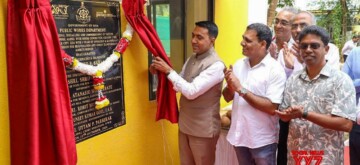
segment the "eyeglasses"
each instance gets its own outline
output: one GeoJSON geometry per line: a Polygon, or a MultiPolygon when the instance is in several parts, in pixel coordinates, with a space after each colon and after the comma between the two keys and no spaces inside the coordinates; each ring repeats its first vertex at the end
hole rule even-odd
{"type": "Polygon", "coordinates": [[[299,24],[292,24],[291,27],[293,29],[298,29],[299,26],[301,30],[302,29],[308,26],[306,23],[301,23],[299,24]]]}
{"type": "Polygon", "coordinates": [[[279,23],[283,26],[287,26],[291,24],[287,21],[285,20],[283,20],[275,19],[275,25],[279,24],[279,23]]]}
{"type": "Polygon", "coordinates": [[[321,45],[318,43],[313,43],[307,44],[301,43],[299,47],[301,47],[299,48],[304,50],[308,49],[309,45],[311,49],[318,49],[321,45]]]}

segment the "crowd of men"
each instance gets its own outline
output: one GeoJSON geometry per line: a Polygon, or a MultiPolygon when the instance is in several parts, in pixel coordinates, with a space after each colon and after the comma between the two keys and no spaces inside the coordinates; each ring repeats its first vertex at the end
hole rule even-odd
{"type": "Polygon", "coordinates": [[[350,144],[351,164],[360,164],[359,156],[360,130],[356,122],[357,116],[356,104],[360,89],[360,65],[356,65],[360,60],[360,49],[356,48],[349,53],[343,71],[340,70],[339,50],[334,44],[330,43],[330,37],[327,31],[320,27],[316,26],[316,19],[312,13],[286,7],[277,14],[274,26],[275,38],[268,26],[260,23],[255,23],[248,26],[242,36],[241,46],[243,47],[242,53],[245,57],[238,60],[227,68],[217,54],[213,46],[219,31],[216,24],[210,21],[204,21],[196,22],[191,41],[194,54],[187,60],[182,70],[179,74],[175,71],[159,57],[155,58],[150,68],[151,73],[158,73],[167,74],[168,79],[173,83],[175,91],[181,92],[179,126],[179,149],[181,165],[205,165],[214,164],[216,145],[220,131],[220,98],[222,94],[226,101],[233,101],[231,123],[227,139],[234,148],[240,165],[254,164],[258,165],[307,164],[343,164],[344,132],[350,132],[350,144]],[[225,78],[226,84],[222,88],[222,82],[225,78]]]}

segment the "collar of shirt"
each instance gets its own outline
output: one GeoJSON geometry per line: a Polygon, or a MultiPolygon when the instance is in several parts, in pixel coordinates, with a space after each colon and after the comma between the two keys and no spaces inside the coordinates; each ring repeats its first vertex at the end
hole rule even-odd
{"type": "MultiPolygon", "coordinates": [[[[287,44],[290,49],[293,44],[294,42],[295,44],[295,40],[291,37],[289,41],[287,41],[287,44]]],[[[274,43],[276,43],[276,38],[274,37],[272,41],[274,43]]]]}
{"type": "Polygon", "coordinates": [[[329,65],[329,64],[326,63],[324,67],[321,70],[319,74],[320,75],[318,75],[312,80],[310,80],[307,74],[306,69],[306,65],[304,68],[299,76],[300,76],[300,78],[306,81],[310,81],[309,82],[317,79],[322,75],[328,77],[332,76],[331,75],[332,69],[329,65]]]}
{"type": "Polygon", "coordinates": [[[289,39],[287,46],[288,44],[288,48],[292,48],[291,47],[295,42],[293,38],[291,36],[290,41],[289,39]]]}
{"type": "MultiPolygon", "coordinates": [[[[259,63],[253,67],[251,68],[255,68],[260,66],[261,65],[265,65],[265,66],[274,64],[270,61],[274,60],[276,60],[271,57],[270,53],[267,53],[263,59],[262,59],[260,63],[259,63]]],[[[248,66],[250,69],[250,65],[249,58],[245,58],[244,61],[248,66]]]]}

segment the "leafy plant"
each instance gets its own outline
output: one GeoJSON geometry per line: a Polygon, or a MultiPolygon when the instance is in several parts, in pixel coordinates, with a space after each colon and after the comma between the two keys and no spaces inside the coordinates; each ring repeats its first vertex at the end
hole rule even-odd
{"type": "Polygon", "coordinates": [[[353,21],[352,21],[357,11],[359,10],[357,6],[349,0],[319,0],[309,4],[312,6],[318,6],[318,10],[315,11],[320,11],[319,13],[315,13],[317,17],[317,25],[323,27],[329,31],[332,40],[340,49],[347,39],[346,33],[351,30],[351,28],[353,21]]]}

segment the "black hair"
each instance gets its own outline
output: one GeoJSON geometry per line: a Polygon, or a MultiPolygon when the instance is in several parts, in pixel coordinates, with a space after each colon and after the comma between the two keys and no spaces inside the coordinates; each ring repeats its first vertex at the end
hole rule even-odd
{"type": "Polygon", "coordinates": [[[266,42],[266,49],[268,49],[272,41],[272,34],[270,28],[264,24],[260,23],[254,23],[252,24],[251,24],[247,26],[247,30],[255,30],[257,33],[258,40],[261,41],[265,40],[266,42]]]}
{"type": "Polygon", "coordinates": [[[327,46],[330,40],[330,37],[327,31],[324,29],[318,26],[314,25],[310,26],[305,27],[300,33],[299,36],[299,41],[301,41],[306,35],[311,34],[316,35],[320,37],[324,45],[327,46]]]}
{"type": "Polygon", "coordinates": [[[214,22],[210,21],[198,21],[200,22],[196,22],[195,25],[201,27],[208,29],[208,32],[211,37],[217,38],[218,33],[218,29],[217,25],[214,22]]]}

